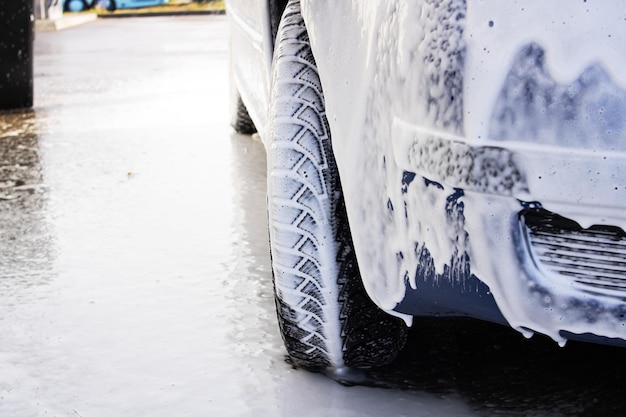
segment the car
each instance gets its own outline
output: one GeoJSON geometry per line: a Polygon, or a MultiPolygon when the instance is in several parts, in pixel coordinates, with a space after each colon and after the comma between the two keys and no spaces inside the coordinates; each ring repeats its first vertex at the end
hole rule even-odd
{"type": "Polygon", "coordinates": [[[94,0],[90,1],[86,0],[63,0],[63,12],[79,12],[87,10],[93,8],[98,2],[98,0],[94,0]]]}
{"type": "Polygon", "coordinates": [[[157,6],[167,4],[170,0],[102,0],[102,7],[109,11],[114,11],[118,9],[128,9],[157,6]]]}
{"type": "Polygon", "coordinates": [[[162,5],[168,3],[168,0],[90,0],[64,0],[63,5],[63,10],[69,12],[80,12],[94,7],[99,4],[104,9],[110,11],[114,11],[118,9],[148,7],[162,5]]]}
{"type": "Polygon", "coordinates": [[[570,339],[626,346],[626,49],[626,8],[597,2],[472,0],[398,0],[386,2],[288,0],[249,1],[226,0],[230,26],[231,124],[238,133],[258,133],[267,150],[270,244],[278,322],[288,354],[297,366],[338,370],[376,366],[391,362],[403,348],[407,325],[420,316],[468,317],[507,325],[528,337],[538,332],[563,345],[570,339]]]}

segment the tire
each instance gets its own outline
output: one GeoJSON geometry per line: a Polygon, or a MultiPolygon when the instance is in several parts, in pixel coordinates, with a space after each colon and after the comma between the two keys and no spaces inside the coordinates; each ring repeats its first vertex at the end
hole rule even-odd
{"type": "Polygon", "coordinates": [[[116,0],[105,0],[105,9],[110,12],[113,12],[117,10],[116,0]]]}
{"type": "Polygon", "coordinates": [[[235,87],[231,86],[231,125],[236,132],[241,134],[250,135],[258,132],[248,113],[247,109],[235,87]]]}
{"type": "Polygon", "coordinates": [[[366,294],[360,277],[351,239],[338,173],[333,154],[322,89],[310,46],[307,31],[300,13],[299,1],[292,1],[288,4],[280,24],[274,56],[268,151],[268,199],[270,222],[270,234],[275,295],[279,326],[287,351],[294,364],[309,368],[356,368],[376,366],[391,362],[401,350],[406,337],[406,328],[402,321],[379,310],[366,294]]]}
{"type": "Polygon", "coordinates": [[[64,11],[69,12],[80,12],[86,10],[88,6],[85,0],[67,0],[65,3],[64,11]]]}

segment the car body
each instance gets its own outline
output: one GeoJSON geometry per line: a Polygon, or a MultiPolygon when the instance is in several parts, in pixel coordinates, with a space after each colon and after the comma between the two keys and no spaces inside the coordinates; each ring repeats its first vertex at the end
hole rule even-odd
{"type": "MultiPolygon", "coordinates": [[[[332,143],[360,274],[368,295],[379,308],[410,323],[414,316],[467,316],[508,325],[529,337],[535,332],[547,335],[562,345],[570,339],[625,345],[626,333],[626,49],[625,7],[590,2],[473,0],[403,0],[384,2],[301,0],[300,6],[321,83],[332,143]]],[[[268,150],[273,149],[271,120],[273,61],[281,1],[227,1],[231,23],[232,81],[268,150]]]]}

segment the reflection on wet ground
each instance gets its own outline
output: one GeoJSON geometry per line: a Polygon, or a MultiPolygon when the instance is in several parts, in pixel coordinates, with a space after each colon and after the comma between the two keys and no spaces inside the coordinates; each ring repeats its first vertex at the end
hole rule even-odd
{"type": "Polygon", "coordinates": [[[39,153],[39,143],[35,127],[35,116],[32,110],[0,113],[0,241],[5,243],[0,244],[0,271],[2,275],[0,286],[5,292],[13,291],[17,288],[36,284],[49,271],[54,251],[45,213],[46,198],[45,187],[39,153]]]}
{"type": "Polygon", "coordinates": [[[22,417],[40,415],[79,416],[418,416],[596,416],[623,415],[626,409],[622,377],[626,372],[623,349],[570,343],[563,349],[539,336],[528,341],[511,329],[467,320],[417,319],[402,357],[388,367],[368,371],[363,386],[344,387],[323,376],[289,366],[276,325],[269,260],[265,191],[265,151],[258,139],[232,134],[227,124],[227,34],[225,17],[101,21],[65,32],[37,34],[36,110],[0,113],[0,416],[22,417]]]}

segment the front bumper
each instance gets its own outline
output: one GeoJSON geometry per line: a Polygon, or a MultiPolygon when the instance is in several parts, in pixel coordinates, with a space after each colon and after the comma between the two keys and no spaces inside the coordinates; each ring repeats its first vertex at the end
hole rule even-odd
{"type": "MultiPolygon", "coordinates": [[[[588,339],[590,334],[608,340],[626,340],[626,198],[626,153],[549,147],[523,143],[495,142],[473,145],[463,138],[429,131],[396,119],[392,127],[394,160],[400,169],[440,184],[441,193],[462,192],[463,216],[460,229],[467,237],[460,250],[467,254],[469,272],[467,280],[477,279],[486,285],[486,290],[475,284],[476,291],[461,290],[458,299],[447,297],[447,305],[441,310],[500,321],[502,317],[513,327],[529,335],[536,331],[550,336],[561,343],[570,338],[588,339]],[[498,309],[467,306],[472,303],[490,304],[491,295],[498,309]]],[[[400,303],[398,311],[415,314],[424,311],[422,306],[412,309],[409,301],[400,303]]],[[[462,242],[464,237],[459,235],[457,241],[462,242]]],[[[426,238],[424,246],[431,244],[426,238]]]]}

